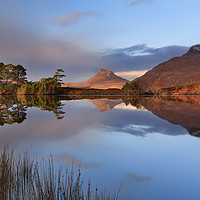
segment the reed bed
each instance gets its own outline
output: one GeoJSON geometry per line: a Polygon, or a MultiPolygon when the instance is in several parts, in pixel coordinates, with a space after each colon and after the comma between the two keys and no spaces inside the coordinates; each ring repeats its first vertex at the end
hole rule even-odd
{"type": "Polygon", "coordinates": [[[119,195],[119,194],[111,196],[111,195],[105,192],[98,192],[97,187],[94,192],[89,181],[85,187],[84,184],[84,178],[82,178],[81,171],[74,169],[73,164],[70,170],[65,171],[61,167],[56,170],[52,155],[49,158],[40,162],[37,161],[36,156],[32,156],[27,152],[21,153],[17,153],[15,149],[10,150],[7,145],[0,151],[0,199],[3,200],[117,200],[119,195]]]}

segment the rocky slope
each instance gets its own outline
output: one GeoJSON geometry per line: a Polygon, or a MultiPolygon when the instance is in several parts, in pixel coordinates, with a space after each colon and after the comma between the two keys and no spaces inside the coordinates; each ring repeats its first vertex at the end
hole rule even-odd
{"type": "Polygon", "coordinates": [[[160,88],[165,88],[174,87],[182,85],[192,84],[200,81],[200,45],[196,45],[192,47],[191,47],[189,51],[187,53],[180,57],[175,57],[165,62],[160,64],[152,69],[142,76],[132,81],[132,82],[136,82],[140,84],[142,88],[148,91],[158,92],[160,88]]]}
{"type": "Polygon", "coordinates": [[[82,88],[90,88],[101,89],[116,88],[121,89],[126,82],[128,82],[128,80],[122,78],[116,75],[111,71],[106,70],[104,69],[100,69],[98,73],[92,78],[84,82],[78,83],[65,83],[61,86],[63,87],[67,87],[82,88]]]}

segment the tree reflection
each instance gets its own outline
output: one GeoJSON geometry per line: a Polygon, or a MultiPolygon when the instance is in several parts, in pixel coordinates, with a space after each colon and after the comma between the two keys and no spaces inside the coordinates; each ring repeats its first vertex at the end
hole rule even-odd
{"type": "Polygon", "coordinates": [[[12,124],[17,123],[19,124],[23,122],[26,118],[27,112],[27,108],[30,107],[37,107],[41,109],[42,110],[52,112],[54,113],[57,119],[61,119],[65,117],[64,116],[65,112],[62,111],[63,106],[60,100],[59,100],[54,96],[35,96],[31,95],[29,96],[0,96],[0,125],[2,126],[6,124],[12,124]]]}
{"type": "Polygon", "coordinates": [[[12,124],[16,123],[20,124],[21,123],[26,119],[26,114],[27,108],[20,103],[16,98],[12,97],[6,98],[8,97],[0,97],[0,125],[3,126],[5,124],[12,124]]]}
{"type": "Polygon", "coordinates": [[[126,96],[128,97],[124,97],[122,98],[124,103],[125,103],[126,106],[130,104],[132,106],[136,107],[138,109],[143,109],[143,107],[140,103],[142,98],[145,98],[141,96],[130,97],[126,96]]]}
{"type": "Polygon", "coordinates": [[[65,112],[62,111],[63,105],[60,100],[57,99],[57,97],[52,95],[53,96],[41,95],[43,96],[25,95],[21,95],[23,96],[18,96],[18,99],[24,106],[29,107],[37,107],[41,109],[42,110],[51,112],[52,111],[58,119],[60,119],[64,118],[64,116],[65,112]]]}

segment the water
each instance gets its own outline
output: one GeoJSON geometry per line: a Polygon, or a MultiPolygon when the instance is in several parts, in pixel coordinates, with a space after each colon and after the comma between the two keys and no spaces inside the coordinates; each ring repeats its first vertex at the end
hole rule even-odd
{"type": "Polygon", "coordinates": [[[198,97],[179,97],[175,100],[167,97],[127,98],[123,97],[123,100],[118,97],[98,99],[78,99],[63,97],[59,97],[60,100],[50,97],[40,98],[35,100],[23,98],[19,99],[6,99],[1,100],[1,112],[0,121],[3,126],[1,126],[0,135],[1,143],[8,143],[18,144],[18,148],[25,149],[31,147],[31,151],[42,157],[48,157],[49,153],[53,155],[56,163],[70,166],[73,159],[76,167],[81,166],[83,173],[86,174],[86,180],[90,179],[95,188],[97,185],[100,191],[105,189],[112,193],[117,191],[122,181],[122,188],[120,194],[120,199],[168,200],[171,199],[179,200],[190,199],[195,200],[199,199],[200,193],[199,189],[200,181],[200,159],[199,155],[200,151],[200,139],[197,137],[200,129],[200,102],[198,97]]]}

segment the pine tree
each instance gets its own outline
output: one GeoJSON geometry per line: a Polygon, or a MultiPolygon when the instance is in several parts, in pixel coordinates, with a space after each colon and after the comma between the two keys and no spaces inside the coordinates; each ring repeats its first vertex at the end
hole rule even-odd
{"type": "Polygon", "coordinates": [[[18,66],[14,66],[12,72],[13,77],[13,81],[16,81],[17,83],[17,85],[21,85],[21,84],[26,82],[27,81],[26,76],[27,75],[26,70],[22,65],[16,65],[18,66]]]}
{"type": "Polygon", "coordinates": [[[60,74],[64,72],[62,69],[57,69],[57,72],[56,70],[55,74],[53,78],[58,82],[61,83],[62,82],[62,78],[66,76],[64,74],[60,74]]]}

